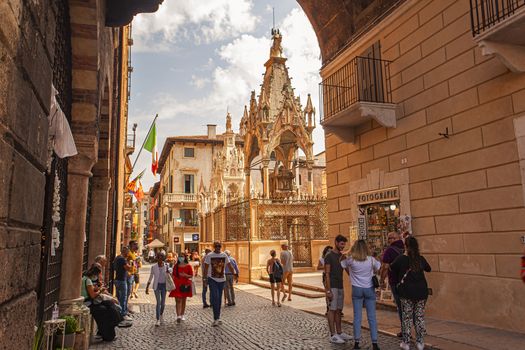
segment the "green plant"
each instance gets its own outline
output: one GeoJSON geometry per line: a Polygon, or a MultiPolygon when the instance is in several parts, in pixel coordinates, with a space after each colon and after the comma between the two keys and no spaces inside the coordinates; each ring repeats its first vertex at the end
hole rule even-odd
{"type": "Polygon", "coordinates": [[[79,329],[79,327],[78,322],[76,318],[72,316],[63,316],[65,317],[61,317],[61,318],[66,320],[65,333],[66,334],[71,334],[76,333],[79,329]]]}
{"type": "Polygon", "coordinates": [[[36,330],[33,343],[32,350],[40,350],[41,348],[44,333],[42,324],[40,324],[36,330]]]}

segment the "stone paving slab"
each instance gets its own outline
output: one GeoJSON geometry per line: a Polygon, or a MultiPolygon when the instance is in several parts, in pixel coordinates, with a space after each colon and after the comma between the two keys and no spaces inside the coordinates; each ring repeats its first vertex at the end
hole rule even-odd
{"type": "MultiPolygon", "coordinates": [[[[224,324],[218,327],[211,327],[212,317],[212,309],[203,309],[199,297],[189,299],[186,315],[187,321],[177,325],[173,299],[170,299],[165,311],[166,326],[154,327],[154,296],[151,294],[147,296],[141,291],[138,299],[133,300],[134,308],[141,312],[134,315],[134,323],[132,327],[117,330],[117,339],[111,343],[93,342],[90,350],[125,349],[229,349],[352,349],[354,344],[335,345],[328,343],[328,330],[326,318],[286,306],[280,308],[272,306],[269,300],[244,291],[237,290],[237,305],[232,307],[224,307],[222,317],[224,324]]],[[[399,349],[399,339],[380,334],[379,343],[382,349],[399,349]]],[[[371,348],[369,332],[363,329],[362,336],[362,349],[371,348]]],[[[346,324],[342,326],[347,333],[352,334],[351,326],[346,324]]]]}

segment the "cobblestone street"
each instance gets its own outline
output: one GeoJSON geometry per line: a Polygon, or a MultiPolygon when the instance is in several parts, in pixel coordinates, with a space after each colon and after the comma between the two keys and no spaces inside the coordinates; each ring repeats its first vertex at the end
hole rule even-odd
{"type": "MultiPolygon", "coordinates": [[[[236,289],[236,307],[223,307],[221,316],[224,325],[211,328],[212,316],[211,308],[203,309],[199,296],[187,300],[189,301],[186,313],[187,321],[180,324],[176,323],[174,299],[168,298],[165,313],[166,325],[158,327],[154,326],[155,321],[154,317],[155,307],[154,297],[152,292],[147,296],[141,288],[139,298],[133,304],[135,311],[138,307],[141,311],[134,315],[134,325],[129,328],[118,328],[116,341],[110,343],[93,342],[90,350],[123,349],[201,349],[206,348],[223,349],[353,349],[353,342],[342,345],[329,344],[326,318],[285,306],[280,308],[272,307],[270,300],[236,289]]],[[[399,341],[395,338],[379,334],[379,343],[382,349],[399,349],[399,341]]],[[[363,328],[362,349],[371,348],[369,334],[363,328]]],[[[351,325],[343,324],[344,331],[352,335],[351,325]]],[[[141,273],[142,280],[146,281],[147,274],[141,273]]],[[[201,288],[197,286],[199,293],[201,288]]]]}

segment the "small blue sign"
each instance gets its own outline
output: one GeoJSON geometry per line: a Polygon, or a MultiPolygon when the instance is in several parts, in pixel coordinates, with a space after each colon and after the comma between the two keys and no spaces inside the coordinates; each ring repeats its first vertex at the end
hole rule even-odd
{"type": "Polygon", "coordinates": [[[192,234],[192,241],[199,241],[199,234],[192,234]]]}

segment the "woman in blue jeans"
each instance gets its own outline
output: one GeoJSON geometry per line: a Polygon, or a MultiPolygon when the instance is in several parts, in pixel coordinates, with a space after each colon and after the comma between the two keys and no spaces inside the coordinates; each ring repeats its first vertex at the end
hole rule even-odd
{"type": "Polygon", "coordinates": [[[379,350],[378,342],[378,330],[376,316],[376,300],[375,289],[372,282],[372,277],[380,269],[380,262],[369,255],[368,246],[364,240],[359,240],[354,243],[351,249],[349,258],[343,257],[341,261],[342,267],[347,270],[350,276],[352,288],[352,297],[354,321],[353,323],[354,337],[354,349],[360,349],[361,331],[362,314],[363,304],[366,310],[371,336],[372,344],[374,350],[379,350]]]}
{"type": "Polygon", "coordinates": [[[157,264],[152,265],[150,275],[147,284],[145,292],[147,294],[149,294],[149,286],[153,279],[153,289],[155,294],[156,300],[156,322],[155,326],[159,326],[164,324],[163,313],[165,308],[166,296],[167,291],[166,288],[166,273],[169,272],[169,266],[164,261],[166,256],[160,252],[157,256],[157,264]]]}

